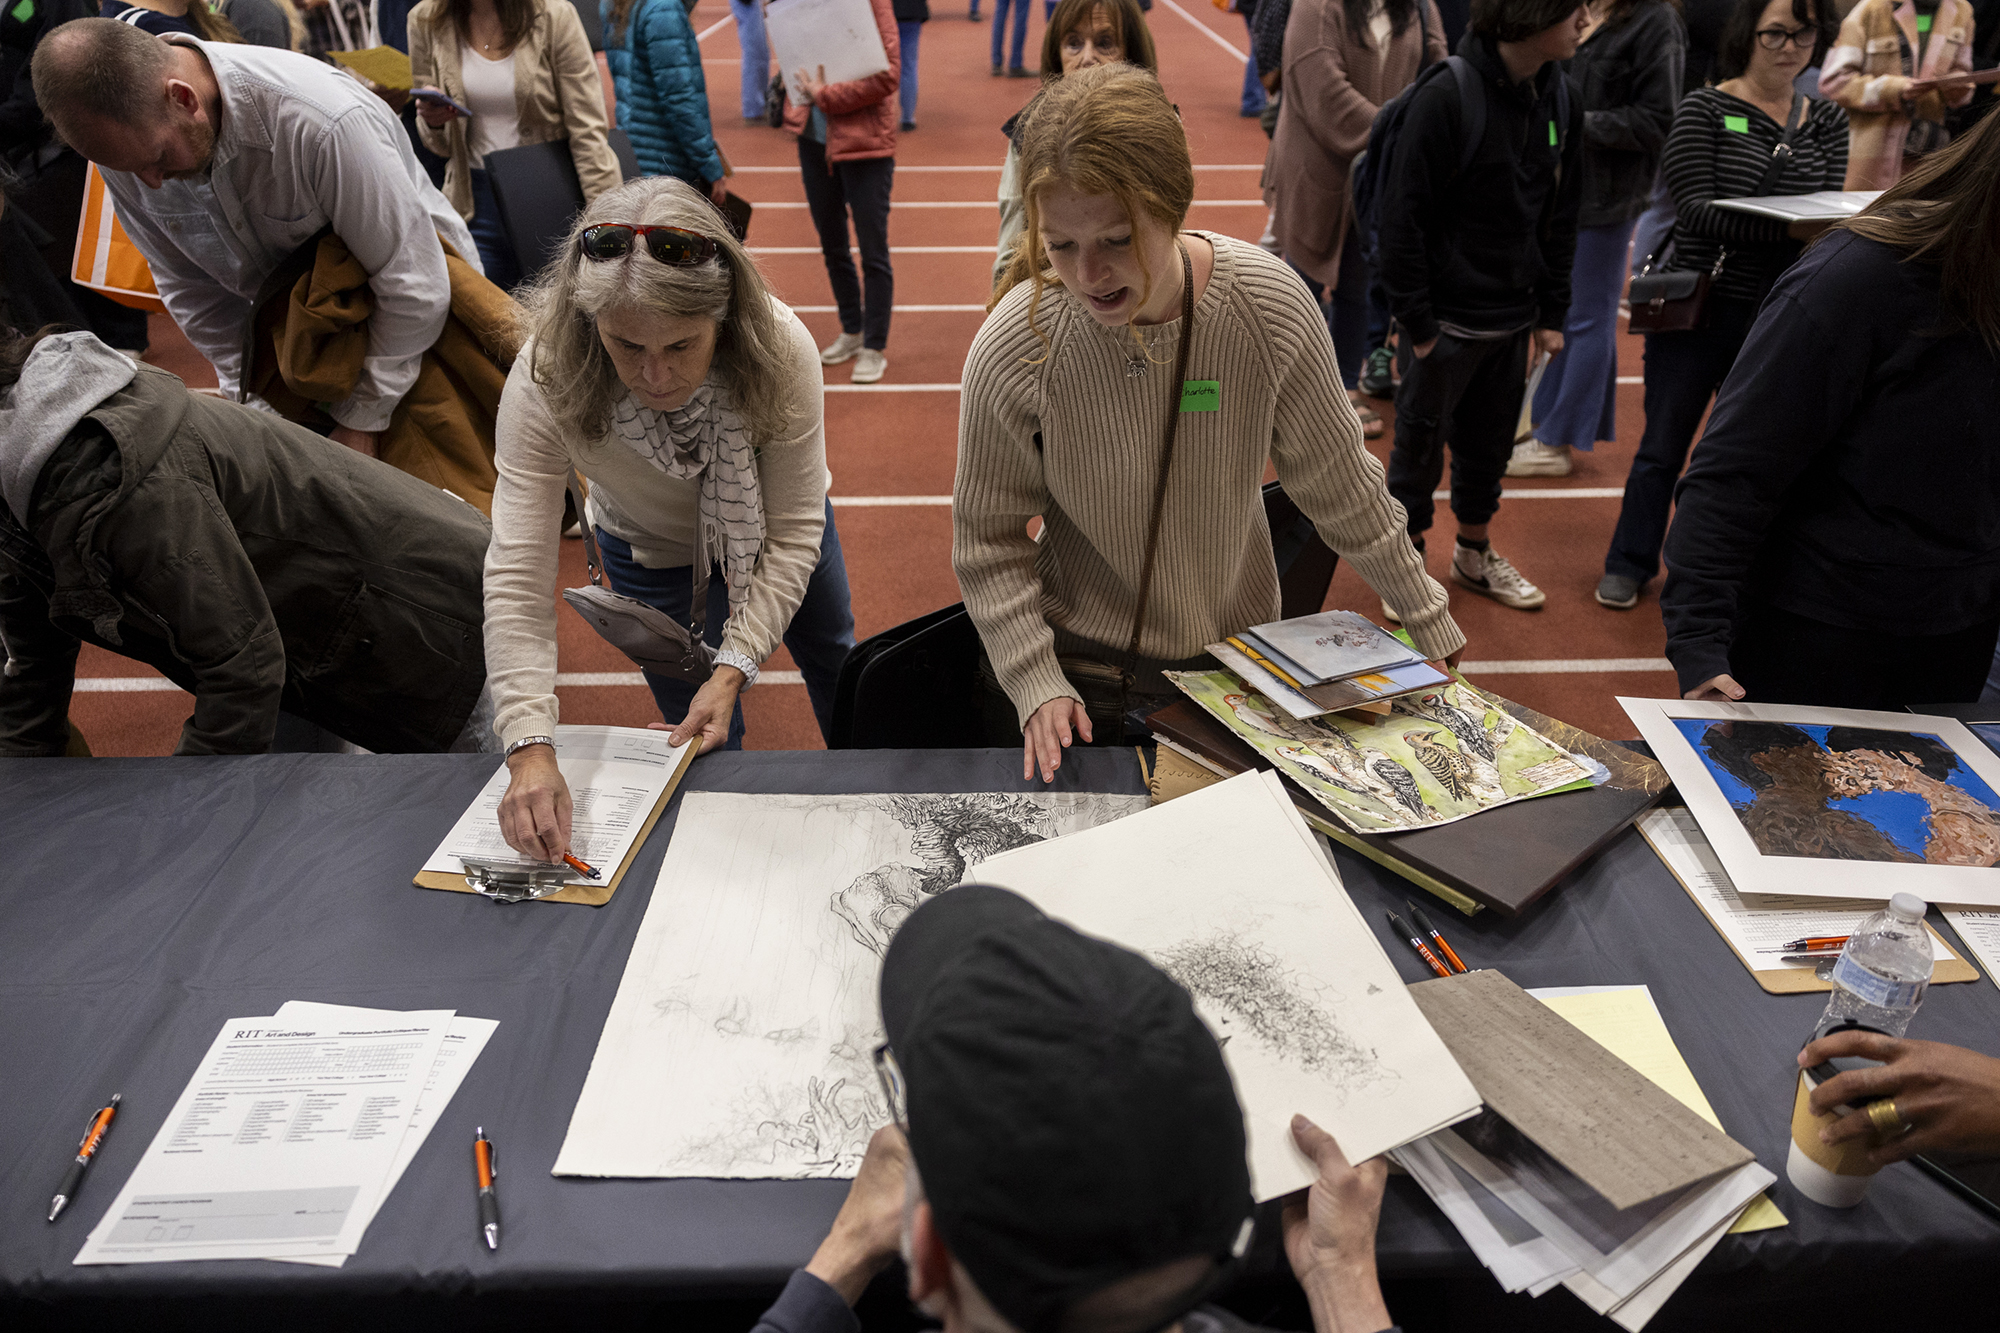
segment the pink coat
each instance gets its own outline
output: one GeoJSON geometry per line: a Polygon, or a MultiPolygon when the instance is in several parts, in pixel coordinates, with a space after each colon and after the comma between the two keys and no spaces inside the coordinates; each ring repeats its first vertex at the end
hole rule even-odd
{"type": "Polygon", "coordinates": [[[1336,281],[1350,211],[1348,175],[1352,160],[1365,149],[1376,112],[1414,79],[1421,64],[1445,58],[1443,27],[1433,0],[1426,0],[1430,50],[1423,50],[1423,28],[1414,15],[1403,31],[1389,36],[1386,52],[1378,52],[1370,40],[1355,41],[1347,30],[1342,0],[1296,0],[1285,29],[1281,109],[1262,178],[1266,201],[1274,207],[1274,233],[1285,256],[1329,289],[1336,281]]]}
{"type": "MultiPolygon", "coordinates": [[[[1913,54],[1919,47],[1916,10],[1910,0],[1862,0],[1843,20],[1836,42],[1823,63],[1820,91],[1849,110],[1850,138],[1846,190],[1882,190],[1896,183],[1903,171],[1903,154],[1913,117],[1941,122],[1948,108],[1966,105],[1975,92],[1970,82],[1942,94],[1931,90],[1912,103],[1902,101],[1902,91],[1913,79],[1903,74],[1899,33],[1913,54]]],[[[1964,0],[1941,0],[1931,26],[1927,51],[1914,77],[1931,80],[1953,71],[1970,72],[1973,29],[1972,6],[1964,0]]]]}
{"type": "MultiPolygon", "coordinates": [[[[816,100],[827,121],[826,157],[829,163],[895,156],[899,109],[900,52],[898,30],[890,0],[871,0],[871,7],[888,59],[888,70],[865,78],[827,85],[816,100]]],[[[805,132],[812,107],[788,102],[784,116],[784,127],[796,136],[805,132]]],[[[794,71],[782,71],[788,83],[794,71]]]]}

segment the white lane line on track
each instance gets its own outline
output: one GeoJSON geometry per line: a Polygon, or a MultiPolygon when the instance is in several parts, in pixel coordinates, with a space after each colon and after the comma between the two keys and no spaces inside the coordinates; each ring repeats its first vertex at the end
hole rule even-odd
{"type": "MultiPolygon", "coordinates": [[[[997,175],[1001,172],[1003,164],[997,162],[991,165],[949,164],[898,164],[895,171],[899,175],[914,173],[981,173],[997,175]]],[[[744,165],[734,167],[735,174],[775,174],[798,175],[799,168],[795,165],[744,165]]],[[[1265,165],[1261,163],[1197,164],[1193,167],[1197,171],[1262,171],[1265,165]]]]}
{"type": "MultiPolygon", "coordinates": [[[[77,692],[179,692],[179,687],[169,679],[156,677],[86,677],[77,679],[74,687],[77,692]]],[[[644,686],[644,677],[638,672],[614,672],[558,673],[554,682],[559,688],[644,686]]],[[[758,684],[798,685],[803,683],[801,673],[794,671],[764,671],[759,673],[758,684]]]]}
{"type": "Polygon", "coordinates": [[[1174,0],[1161,0],[1161,3],[1184,19],[1207,37],[1233,56],[1240,62],[1248,59],[1246,53],[1240,50],[1213,29],[1198,19],[1174,0]]]}
{"type": "Polygon", "coordinates": [[[887,496],[831,496],[830,501],[834,506],[881,507],[948,506],[952,503],[952,495],[939,495],[887,496]]]}
{"type": "MultiPolygon", "coordinates": [[[[892,204],[892,211],[911,209],[964,209],[997,210],[997,200],[976,200],[972,201],[897,201],[892,204]]],[[[1192,208],[1221,207],[1264,208],[1268,206],[1260,199],[1200,199],[1193,201],[1192,208]]],[[[752,201],[755,208],[761,210],[804,210],[810,206],[806,201],[752,201]]]]}
{"type": "Polygon", "coordinates": [[[696,34],[697,43],[704,41],[710,36],[733,22],[733,15],[722,19],[696,34]]]}
{"type": "Polygon", "coordinates": [[[1604,659],[1546,659],[1467,661],[1461,663],[1461,668],[1468,676],[1483,674],[1575,674],[1609,672],[1673,672],[1672,664],[1666,658],[1608,658],[1604,659]]]}
{"type": "MultiPolygon", "coordinates": [[[[997,247],[992,244],[980,245],[956,246],[890,246],[891,254],[978,254],[993,256],[997,247]]],[[[747,248],[752,255],[818,255],[822,253],[819,246],[772,247],[768,246],[752,246],[747,248]]],[[[858,247],[850,247],[850,253],[858,253],[858,247]]]]}
{"type": "MultiPolygon", "coordinates": [[[[924,304],[910,305],[897,304],[891,307],[894,314],[917,313],[985,313],[986,307],[982,304],[971,303],[967,304],[924,304]]],[[[834,305],[793,305],[789,308],[796,313],[838,313],[838,307],[834,305]]]]}
{"type": "MultiPolygon", "coordinates": [[[[1599,672],[1672,672],[1671,664],[1665,658],[1609,658],[1593,659],[1463,661],[1460,668],[1469,676],[1484,674],[1575,674],[1599,672]]],[[[83,677],[75,681],[76,692],[179,692],[179,687],[163,677],[83,677]]],[[[619,672],[559,672],[554,680],[557,688],[644,688],[644,677],[637,671],[619,672]]],[[[804,683],[800,671],[767,670],[759,673],[757,685],[800,686],[804,683]]]]}
{"type": "MultiPolygon", "coordinates": [[[[1594,499],[1623,498],[1623,488],[1504,488],[1503,499],[1594,499]]],[[[833,506],[877,507],[948,506],[953,498],[949,495],[911,495],[907,496],[831,496],[833,506]]],[[[1441,490],[1434,493],[1434,499],[1449,499],[1449,490],[1441,490]]]]}

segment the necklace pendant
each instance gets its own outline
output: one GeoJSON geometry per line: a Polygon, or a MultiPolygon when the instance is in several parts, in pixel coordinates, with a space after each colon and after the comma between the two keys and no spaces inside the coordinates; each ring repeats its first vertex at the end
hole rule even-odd
{"type": "Polygon", "coordinates": [[[1127,360],[1126,372],[1127,378],[1138,378],[1146,372],[1148,363],[1144,357],[1132,357],[1127,360]]]}

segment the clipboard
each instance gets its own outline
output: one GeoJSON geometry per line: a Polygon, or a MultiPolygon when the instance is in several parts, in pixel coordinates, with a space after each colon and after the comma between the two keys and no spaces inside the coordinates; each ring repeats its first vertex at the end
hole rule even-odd
{"type": "MultiPolygon", "coordinates": [[[[1817,967],[1785,967],[1761,970],[1738,950],[1695,891],[1674,868],[1669,860],[1654,847],[1661,864],[1689,896],[1728,948],[1765,992],[1775,994],[1789,994],[1832,991],[1831,981],[1820,976],[1817,967]]],[[[1926,929],[1948,957],[1934,961],[1930,985],[1976,981],[1981,974],[1926,921],[1926,929]]],[[[1651,848],[1652,842],[1641,824],[1637,829],[1651,848]]]]}
{"type": "MultiPolygon", "coordinates": [[[[641,827],[623,861],[603,884],[570,884],[555,892],[525,900],[540,903],[573,903],[597,907],[609,902],[625,875],[644,847],[659,819],[676,794],[680,783],[699,750],[699,745],[690,744],[641,827]]],[[[411,881],[416,887],[485,896],[465,875],[445,872],[421,871],[411,881]]]]}

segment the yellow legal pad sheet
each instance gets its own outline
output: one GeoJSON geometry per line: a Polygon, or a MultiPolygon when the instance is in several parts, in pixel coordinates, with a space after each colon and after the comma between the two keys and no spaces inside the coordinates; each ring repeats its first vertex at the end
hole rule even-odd
{"type": "MultiPolygon", "coordinates": [[[[1625,987],[1577,988],[1566,993],[1560,988],[1547,988],[1554,993],[1531,992],[1546,1005],[1718,1129],[1723,1127],[1674,1042],[1645,985],[1625,987]]],[[[1767,1195],[1759,1195],[1728,1230],[1731,1235],[1788,1225],[1788,1220],[1767,1195]]]]}

